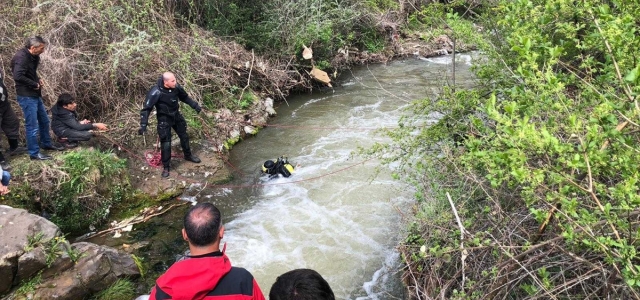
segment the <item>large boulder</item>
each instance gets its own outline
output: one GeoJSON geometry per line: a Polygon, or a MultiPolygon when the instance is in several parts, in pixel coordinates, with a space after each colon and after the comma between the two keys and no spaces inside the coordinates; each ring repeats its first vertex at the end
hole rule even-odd
{"type": "MultiPolygon", "coordinates": [[[[29,299],[83,299],[108,287],[120,278],[134,278],[139,276],[140,272],[131,255],[106,246],[102,246],[83,242],[70,245],[60,234],[60,230],[56,225],[41,217],[31,214],[24,210],[0,205],[0,295],[8,292],[13,286],[26,281],[36,274],[40,274],[40,282],[29,295],[29,299]]],[[[20,299],[27,295],[17,295],[15,292],[9,295],[4,299],[20,299]]]]}
{"type": "Polygon", "coordinates": [[[115,282],[118,278],[134,278],[140,275],[139,270],[130,254],[120,252],[112,248],[83,242],[71,245],[73,252],[80,254],[80,258],[66,270],[60,270],[56,276],[44,280],[37,286],[32,299],[83,299],[92,294],[105,289],[115,282]]]}
{"type": "MultiPolygon", "coordinates": [[[[29,248],[29,238],[33,244],[36,241],[41,244],[49,241],[60,234],[59,228],[51,222],[39,216],[28,213],[26,210],[9,207],[10,206],[0,205],[0,279],[0,294],[8,291],[15,282],[18,271],[19,259],[29,248]]],[[[34,267],[25,260],[22,265],[31,270],[34,267]]]]}

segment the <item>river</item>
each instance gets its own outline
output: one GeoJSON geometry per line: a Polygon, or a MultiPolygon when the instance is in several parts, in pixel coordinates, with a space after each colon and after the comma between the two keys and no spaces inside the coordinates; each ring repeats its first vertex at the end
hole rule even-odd
{"type": "MultiPolygon", "coordinates": [[[[223,241],[233,265],[246,268],[253,274],[266,295],[278,275],[295,268],[311,268],[322,274],[332,287],[337,299],[404,299],[405,293],[399,279],[400,259],[395,247],[402,238],[414,201],[412,187],[391,178],[393,166],[384,166],[376,159],[366,159],[356,154],[359,148],[367,148],[378,142],[390,140],[375,129],[394,128],[412,100],[435,96],[447,82],[451,83],[451,56],[429,59],[410,59],[394,61],[388,64],[358,67],[340,78],[338,87],[308,94],[291,96],[277,108],[277,114],[257,136],[243,140],[231,150],[229,161],[237,170],[233,181],[223,187],[209,187],[202,191],[193,191],[184,196],[214,203],[222,210],[226,230],[223,241]],[[258,174],[262,162],[285,154],[294,165],[299,165],[292,177],[268,180],[258,174]]],[[[179,234],[184,209],[155,220],[131,233],[129,242],[146,239],[152,243],[139,256],[152,265],[151,271],[162,272],[174,261],[175,254],[187,249],[179,234]]],[[[469,69],[471,56],[457,54],[456,85],[470,85],[473,79],[469,69]]]]}

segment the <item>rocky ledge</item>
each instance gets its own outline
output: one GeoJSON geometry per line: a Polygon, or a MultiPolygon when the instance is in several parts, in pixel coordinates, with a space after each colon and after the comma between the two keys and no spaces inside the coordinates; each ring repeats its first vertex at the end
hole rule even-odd
{"type": "Polygon", "coordinates": [[[4,299],[82,299],[108,287],[120,278],[135,278],[140,276],[140,272],[132,256],[109,247],[83,242],[71,244],[66,241],[57,226],[44,218],[29,213],[25,210],[0,205],[0,296],[4,295],[4,299]]]}

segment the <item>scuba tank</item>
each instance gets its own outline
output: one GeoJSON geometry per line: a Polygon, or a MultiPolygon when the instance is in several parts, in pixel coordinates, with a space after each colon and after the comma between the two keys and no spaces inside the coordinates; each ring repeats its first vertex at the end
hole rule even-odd
{"type": "Polygon", "coordinates": [[[277,169],[279,173],[283,175],[285,177],[289,177],[294,172],[294,168],[293,167],[288,161],[287,157],[283,156],[281,156],[276,164],[278,167],[277,169]],[[280,164],[278,165],[278,161],[280,164]]]}

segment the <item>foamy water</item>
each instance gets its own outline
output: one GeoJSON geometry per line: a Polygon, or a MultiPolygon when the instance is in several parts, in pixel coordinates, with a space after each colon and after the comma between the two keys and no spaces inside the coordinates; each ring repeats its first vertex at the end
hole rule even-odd
{"type": "MultiPolygon", "coordinates": [[[[369,147],[375,143],[390,141],[373,129],[395,127],[410,100],[432,96],[439,91],[449,71],[444,58],[431,62],[416,59],[358,69],[340,88],[319,94],[291,97],[278,110],[278,116],[270,121],[271,125],[287,125],[293,128],[268,127],[262,130],[257,137],[245,140],[232,150],[231,163],[243,173],[233,184],[251,186],[202,196],[198,201],[209,201],[221,207],[228,221],[223,242],[227,242],[227,253],[234,265],[244,267],[251,271],[266,294],[278,275],[295,268],[312,268],[321,273],[332,287],[338,299],[378,299],[403,298],[403,292],[398,279],[399,256],[395,248],[406,226],[403,215],[407,215],[413,202],[413,188],[392,179],[390,167],[382,167],[377,159],[368,160],[353,154],[360,147],[369,147]],[[261,163],[281,155],[287,155],[292,163],[300,165],[292,177],[267,180],[257,174],[261,163]]],[[[457,62],[457,82],[471,83],[465,57],[457,62]]]]}

